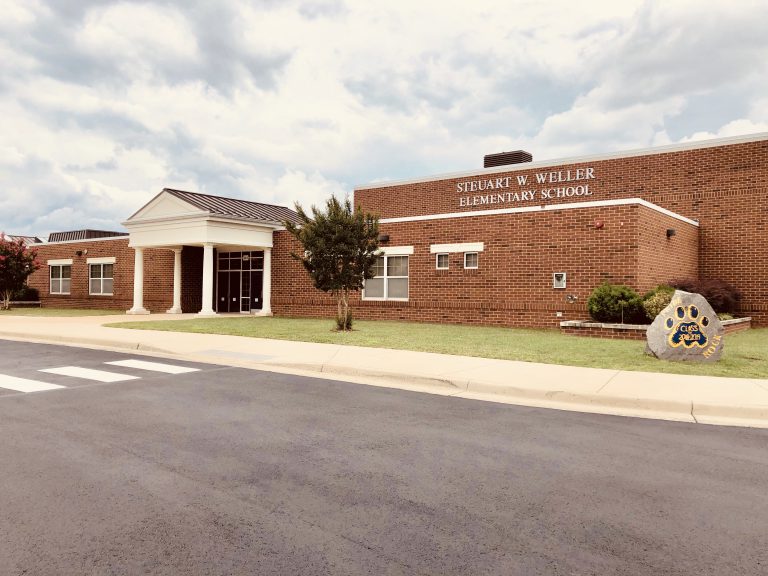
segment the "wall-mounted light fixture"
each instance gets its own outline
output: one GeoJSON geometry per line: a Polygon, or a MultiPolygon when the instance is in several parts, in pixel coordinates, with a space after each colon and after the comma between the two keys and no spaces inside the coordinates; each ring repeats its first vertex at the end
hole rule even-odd
{"type": "Polygon", "coordinates": [[[78,250],[75,252],[76,256],[81,257],[83,255],[83,251],[82,250],[78,250]]]}
{"type": "Polygon", "coordinates": [[[380,234],[378,238],[379,242],[384,243],[385,243],[389,242],[390,238],[391,237],[387,234],[380,234]]]}
{"type": "Polygon", "coordinates": [[[667,229],[666,232],[666,236],[667,238],[671,238],[672,236],[676,235],[676,230],[674,229],[667,229]]]}
{"type": "Polygon", "coordinates": [[[594,228],[597,229],[603,229],[604,227],[604,222],[601,220],[595,220],[594,223],[594,228]]]}
{"type": "Polygon", "coordinates": [[[574,303],[578,300],[578,296],[573,294],[569,294],[565,297],[565,301],[569,304],[573,304],[574,303]]]}

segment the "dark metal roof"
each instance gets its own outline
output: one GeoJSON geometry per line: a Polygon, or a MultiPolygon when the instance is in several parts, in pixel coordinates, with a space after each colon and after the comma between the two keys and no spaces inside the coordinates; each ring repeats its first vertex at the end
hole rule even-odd
{"type": "Polygon", "coordinates": [[[240,217],[260,221],[281,223],[285,221],[298,222],[298,216],[294,211],[286,207],[249,201],[215,196],[166,188],[163,190],[200,209],[216,215],[240,217]]]}
{"type": "Polygon", "coordinates": [[[80,230],[49,233],[48,243],[56,242],[73,241],[113,237],[128,236],[127,232],[108,231],[88,229],[80,230]]]}
{"type": "Polygon", "coordinates": [[[13,241],[18,241],[19,239],[23,240],[24,244],[27,246],[34,244],[41,243],[42,241],[41,239],[35,236],[5,234],[6,239],[13,241]]]}

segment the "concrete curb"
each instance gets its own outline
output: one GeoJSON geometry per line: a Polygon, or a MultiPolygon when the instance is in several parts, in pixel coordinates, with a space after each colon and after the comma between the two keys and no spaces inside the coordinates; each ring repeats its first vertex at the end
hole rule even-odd
{"type": "Polygon", "coordinates": [[[94,347],[99,349],[114,350],[118,351],[129,350],[165,354],[178,356],[173,352],[140,342],[123,342],[118,340],[106,341],[102,339],[88,338],[76,338],[54,335],[50,337],[43,338],[31,336],[27,334],[8,332],[0,332],[0,339],[6,339],[36,343],[72,346],[94,347]]]}
{"type": "Polygon", "coordinates": [[[362,369],[325,364],[287,363],[264,362],[258,365],[262,370],[277,367],[290,371],[299,369],[303,373],[311,373],[366,377],[376,379],[405,381],[411,384],[436,388],[437,393],[460,397],[578,411],[639,416],[656,419],[671,419],[690,422],[756,427],[768,427],[768,407],[749,407],[733,405],[721,405],[684,401],[663,400],[651,398],[614,396],[601,394],[584,394],[558,390],[545,390],[515,386],[494,384],[472,380],[419,376],[393,371],[362,369]]]}

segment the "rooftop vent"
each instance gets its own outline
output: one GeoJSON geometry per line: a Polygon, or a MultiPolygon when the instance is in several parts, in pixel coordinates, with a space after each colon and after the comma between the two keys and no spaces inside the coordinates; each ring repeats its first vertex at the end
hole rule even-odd
{"type": "Polygon", "coordinates": [[[488,168],[493,167],[512,164],[526,163],[532,161],[532,155],[528,152],[521,150],[504,152],[493,154],[484,155],[484,168],[488,168]]]}

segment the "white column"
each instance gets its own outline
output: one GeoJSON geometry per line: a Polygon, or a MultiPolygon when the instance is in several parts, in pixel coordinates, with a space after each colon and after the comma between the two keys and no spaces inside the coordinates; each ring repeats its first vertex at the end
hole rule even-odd
{"type": "Polygon", "coordinates": [[[173,248],[174,256],[174,263],[173,298],[173,306],[166,312],[172,314],[182,314],[181,303],[181,286],[182,264],[181,256],[182,248],[173,248]]]}
{"type": "Polygon", "coordinates": [[[271,305],[271,248],[264,248],[263,273],[262,300],[262,307],[260,315],[267,316],[272,316],[271,305]]]}
{"type": "Polygon", "coordinates": [[[197,316],[212,316],[217,314],[212,307],[213,296],[214,268],[213,247],[212,243],[204,243],[203,269],[202,290],[202,308],[197,316]]]}
{"type": "Polygon", "coordinates": [[[149,311],[144,308],[143,303],[143,294],[144,272],[143,248],[135,247],[135,253],[134,276],[134,292],[133,307],[126,313],[135,315],[142,314],[149,314],[149,311]]]}

